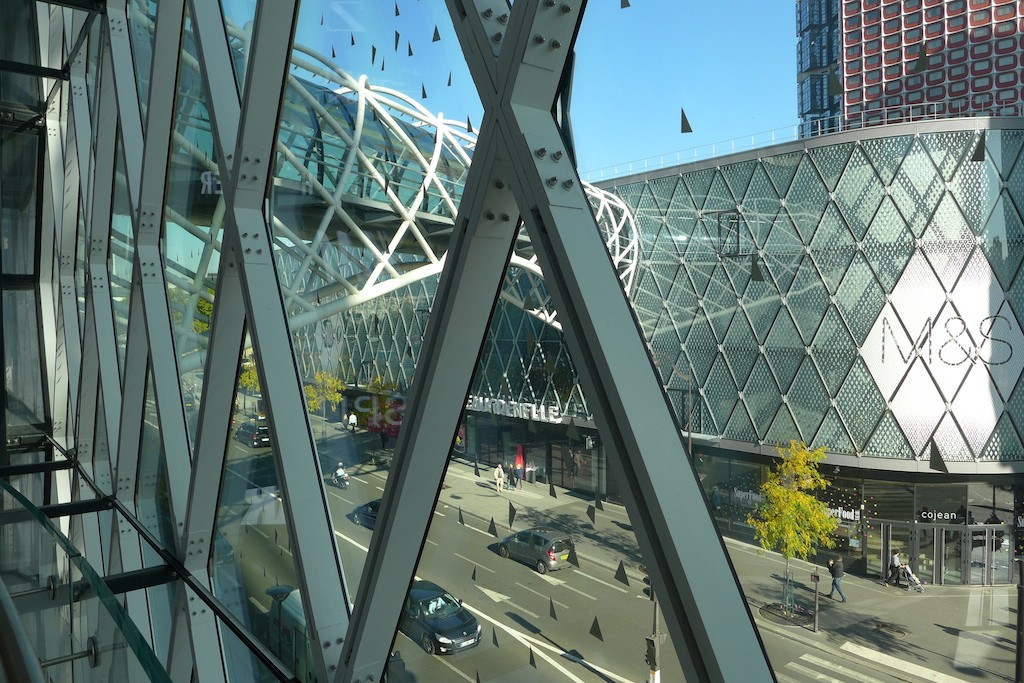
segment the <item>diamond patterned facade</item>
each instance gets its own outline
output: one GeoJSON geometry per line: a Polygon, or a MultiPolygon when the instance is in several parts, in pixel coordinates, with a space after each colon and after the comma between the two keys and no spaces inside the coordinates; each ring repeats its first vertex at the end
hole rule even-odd
{"type": "Polygon", "coordinates": [[[1018,381],[1024,368],[1024,334],[1021,329],[1024,277],[1018,273],[1024,249],[1024,130],[1010,126],[978,135],[951,122],[923,127],[894,127],[775,148],[608,183],[634,212],[644,247],[632,299],[669,394],[687,391],[691,376],[702,430],[733,442],[741,450],[800,439],[836,452],[886,458],[929,457],[933,443],[947,461],[1010,461],[1023,459],[1024,410],[1018,381]]]}

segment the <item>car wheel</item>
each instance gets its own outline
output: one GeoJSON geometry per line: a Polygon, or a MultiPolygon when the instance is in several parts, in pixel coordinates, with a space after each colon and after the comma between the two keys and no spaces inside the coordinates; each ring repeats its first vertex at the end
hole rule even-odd
{"type": "Polygon", "coordinates": [[[421,646],[425,652],[429,655],[433,655],[435,650],[433,639],[429,635],[423,634],[421,641],[421,646]]]}
{"type": "Polygon", "coordinates": [[[536,567],[536,571],[540,574],[546,574],[548,571],[548,567],[546,563],[542,561],[538,561],[536,567]]]}
{"type": "Polygon", "coordinates": [[[499,546],[498,552],[501,557],[507,559],[510,555],[508,547],[503,544],[499,546]]]}

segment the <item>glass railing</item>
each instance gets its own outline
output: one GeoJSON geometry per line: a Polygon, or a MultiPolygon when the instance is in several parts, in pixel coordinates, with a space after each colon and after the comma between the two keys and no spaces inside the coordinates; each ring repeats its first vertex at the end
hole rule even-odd
{"type": "MultiPolygon", "coordinates": [[[[103,580],[84,559],[68,538],[36,507],[7,481],[0,480],[0,502],[7,515],[19,510],[19,515],[0,527],[0,578],[20,614],[27,645],[34,653],[48,680],[72,682],[118,680],[170,682],[169,676],[148,644],[103,580]]],[[[72,525],[81,521],[72,519],[72,525]]]]}

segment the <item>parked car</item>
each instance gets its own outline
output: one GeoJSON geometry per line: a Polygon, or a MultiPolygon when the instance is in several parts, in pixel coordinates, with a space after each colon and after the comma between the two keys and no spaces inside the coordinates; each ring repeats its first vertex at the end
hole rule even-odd
{"type": "Polygon", "coordinates": [[[574,549],[574,542],[569,535],[550,528],[532,528],[512,534],[500,541],[498,552],[504,558],[511,558],[522,562],[535,568],[537,572],[543,574],[569,565],[569,558],[574,549]]]}
{"type": "Polygon", "coordinates": [[[371,529],[375,527],[381,501],[377,499],[355,507],[352,514],[353,520],[357,525],[365,526],[371,529]]]}
{"type": "Polygon", "coordinates": [[[254,422],[247,422],[240,425],[236,433],[236,437],[242,442],[247,444],[250,448],[267,447],[271,446],[271,439],[268,425],[254,422]]]}
{"type": "Polygon", "coordinates": [[[480,642],[482,627],[476,618],[463,606],[461,602],[435,583],[419,580],[412,583],[399,621],[399,630],[416,642],[429,654],[452,653],[471,648],[480,642]]]}

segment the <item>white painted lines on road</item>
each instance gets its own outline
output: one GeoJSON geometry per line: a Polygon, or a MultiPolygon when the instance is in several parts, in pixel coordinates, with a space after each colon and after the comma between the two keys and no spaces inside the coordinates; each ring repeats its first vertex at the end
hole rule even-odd
{"type": "Polygon", "coordinates": [[[544,575],[537,575],[543,580],[553,585],[576,593],[582,596],[595,601],[597,600],[597,598],[587,593],[567,584],[564,580],[555,578],[546,574],[544,575]]]}
{"type": "Polygon", "coordinates": [[[478,562],[462,555],[458,553],[453,553],[453,555],[462,559],[467,562],[474,565],[478,568],[493,574],[497,572],[489,568],[479,564],[478,562]]]}
{"type": "Polygon", "coordinates": [[[936,683],[967,683],[962,679],[932,670],[896,657],[890,656],[875,650],[846,641],[840,649],[862,658],[871,660],[888,668],[915,676],[936,683]]]}
{"type": "MultiPolygon", "coordinates": [[[[574,675],[554,659],[541,650],[548,649],[554,652],[559,656],[564,656],[565,652],[539,641],[534,645],[534,654],[547,662],[569,680],[575,683],[585,683],[582,679],[574,675]]],[[[516,630],[507,626],[464,602],[463,605],[479,617],[505,632],[525,647],[530,647],[527,643],[528,637],[516,630]]],[[[626,679],[615,677],[623,683],[631,683],[626,679]]]]}
{"type": "Polygon", "coordinates": [[[493,539],[494,538],[491,534],[486,531],[476,528],[466,523],[463,527],[469,529],[493,539]]]}
{"type": "Polygon", "coordinates": [[[584,577],[614,590],[624,593],[630,593],[627,588],[610,583],[589,575],[581,571],[577,571],[573,573],[584,577]]]}
{"type": "Polygon", "coordinates": [[[342,539],[347,541],[360,549],[364,552],[368,552],[368,548],[338,531],[336,529],[335,535],[342,539]]]}
{"type": "Polygon", "coordinates": [[[434,509],[433,514],[441,517],[445,517],[446,515],[434,509]]]}
{"type": "MultiPolygon", "coordinates": [[[[516,585],[525,590],[545,599],[549,599],[550,597],[523,584],[516,581],[516,585]]],[[[565,609],[569,609],[569,606],[559,601],[553,601],[555,605],[557,605],[565,609]]]]}
{"type": "Polygon", "coordinates": [[[478,585],[477,587],[488,597],[496,603],[507,605],[513,607],[518,611],[535,619],[539,619],[539,615],[536,614],[529,611],[510,600],[509,596],[500,593],[491,589],[488,589],[478,585]]]}
{"type": "Polygon", "coordinates": [[[805,654],[800,659],[839,674],[850,680],[860,681],[862,683],[877,683],[878,677],[864,674],[832,662],[830,662],[810,654],[805,654]]]}
{"type": "Polygon", "coordinates": [[[434,541],[428,538],[427,537],[426,542],[432,545],[436,546],[439,544],[434,541]]]}
{"type": "Polygon", "coordinates": [[[350,505],[354,505],[354,503],[353,503],[339,494],[332,490],[328,490],[328,493],[338,498],[344,502],[350,505]]]}
{"type": "Polygon", "coordinates": [[[440,663],[444,665],[464,680],[469,681],[469,683],[475,683],[475,679],[471,677],[456,667],[445,660],[441,657],[434,657],[432,660],[440,663]]]}
{"type": "Polygon", "coordinates": [[[375,486],[375,488],[382,492],[384,491],[384,488],[380,486],[375,486]]]}

